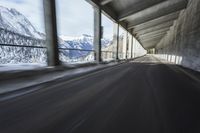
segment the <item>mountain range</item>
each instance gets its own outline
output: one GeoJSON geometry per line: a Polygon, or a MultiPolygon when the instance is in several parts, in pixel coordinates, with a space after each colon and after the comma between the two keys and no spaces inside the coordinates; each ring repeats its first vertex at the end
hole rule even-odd
{"type": "MultiPolygon", "coordinates": [[[[21,13],[15,9],[11,8],[11,9],[1,6],[0,7],[0,28],[1,28],[20,34],[24,36],[32,37],[36,39],[45,39],[45,34],[38,31],[36,29],[30,21],[21,13]]],[[[93,36],[85,34],[82,35],[77,37],[73,37],[62,35],[59,36],[59,47],[64,49],[63,50],[61,49],[60,51],[60,57],[62,60],[63,61],[67,61],[71,59],[75,59],[79,58],[84,59],[81,57],[84,57],[91,53],[92,52],[86,51],[80,51],[83,50],[93,50],[93,36]],[[65,50],[67,49],[72,49],[70,50],[65,50]],[[80,49],[78,50],[73,50],[75,49],[80,49]]],[[[111,40],[107,39],[102,39],[102,47],[104,48],[108,47],[111,43],[111,40]]],[[[13,58],[10,62],[11,59],[7,59],[10,60],[7,62],[4,59],[4,62],[0,62],[0,63],[4,63],[15,62],[13,58]]],[[[41,57],[35,57],[33,62],[37,62],[39,60],[40,63],[41,61],[41,59],[36,59],[41,57]]],[[[26,63],[27,62],[22,60],[24,59],[20,59],[23,61],[17,60],[20,62],[26,63]]],[[[46,62],[44,59],[46,58],[44,58],[42,62],[46,62]]],[[[41,54],[45,54],[43,51],[41,54]]],[[[15,52],[17,51],[13,51],[11,52],[15,52]]],[[[19,51],[18,54],[20,54],[19,51]]]]}

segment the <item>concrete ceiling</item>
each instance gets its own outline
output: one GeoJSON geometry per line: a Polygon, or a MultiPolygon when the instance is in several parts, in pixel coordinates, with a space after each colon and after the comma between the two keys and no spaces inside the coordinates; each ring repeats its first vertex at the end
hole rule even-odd
{"type": "Polygon", "coordinates": [[[162,38],[167,32],[173,24],[174,20],[178,18],[180,11],[186,8],[188,1],[189,0],[86,0],[89,2],[99,6],[104,12],[114,20],[116,21],[129,31],[133,32],[132,33],[141,43],[145,49],[149,49],[155,47],[156,45],[162,38]]]}

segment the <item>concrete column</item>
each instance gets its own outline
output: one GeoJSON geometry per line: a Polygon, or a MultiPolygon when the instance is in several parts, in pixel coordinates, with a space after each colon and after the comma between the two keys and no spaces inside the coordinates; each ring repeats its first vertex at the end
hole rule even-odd
{"type": "Polygon", "coordinates": [[[55,0],[43,0],[44,10],[45,27],[46,33],[46,46],[47,46],[48,66],[56,66],[60,65],[59,56],[58,43],[57,32],[56,15],[56,4],[55,0]]]}
{"type": "Polygon", "coordinates": [[[131,60],[133,57],[133,35],[131,35],[131,60]]]}
{"type": "Polygon", "coordinates": [[[132,35],[131,34],[127,35],[129,36],[129,40],[127,41],[129,41],[128,48],[128,59],[131,59],[131,54],[132,42],[132,35]]]}
{"type": "Polygon", "coordinates": [[[129,41],[128,30],[126,33],[126,59],[128,59],[128,53],[129,45],[129,41]]]}
{"type": "Polygon", "coordinates": [[[126,47],[127,43],[127,34],[125,33],[127,33],[124,29],[123,31],[123,36],[124,34],[123,38],[122,47],[121,45],[122,49],[122,58],[125,59],[126,57],[126,53],[127,45],[126,47]]]}
{"type": "Polygon", "coordinates": [[[94,7],[94,42],[95,58],[96,62],[99,63],[102,61],[101,56],[101,42],[102,34],[101,21],[102,17],[101,19],[101,9],[98,7],[94,7]]]}
{"type": "Polygon", "coordinates": [[[133,47],[133,51],[134,55],[133,53],[133,58],[137,57],[136,56],[135,51],[136,53],[136,39],[134,39],[133,47]]]}
{"type": "Polygon", "coordinates": [[[116,46],[116,60],[120,59],[119,58],[119,54],[118,56],[119,50],[119,24],[118,23],[114,23],[114,43],[116,46]]]}

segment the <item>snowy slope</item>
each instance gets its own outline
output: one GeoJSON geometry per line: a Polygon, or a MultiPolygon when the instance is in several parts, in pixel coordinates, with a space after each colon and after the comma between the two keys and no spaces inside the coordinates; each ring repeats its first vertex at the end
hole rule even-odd
{"type": "Polygon", "coordinates": [[[0,6],[0,26],[1,28],[9,30],[26,36],[29,36],[40,39],[44,38],[44,34],[38,32],[28,19],[22,14],[15,9],[11,9],[4,7],[0,6]]]}

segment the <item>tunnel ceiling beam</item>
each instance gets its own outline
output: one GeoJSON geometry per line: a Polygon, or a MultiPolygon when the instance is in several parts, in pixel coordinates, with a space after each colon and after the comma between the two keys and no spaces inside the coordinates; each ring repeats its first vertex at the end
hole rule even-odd
{"type": "Polygon", "coordinates": [[[140,30],[136,32],[134,31],[135,34],[139,35],[151,32],[163,29],[164,28],[168,28],[168,29],[172,26],[174,21],[168,21],[170,22],[163,23],[159,25],[151,27],[146,29],[140,30]]]}
{"type": "Polygon", "coordinates": [[[153,34],[148,36],[138,37],[139,40],[144,40],[142,41],[147,40],[159,37],[163,37],[167,32],[162,32],[164,33],[153,34]]]}
{"type": "Polygon", "coordinates": [[[125,20],[129,22],[129,25],[133,26],[138,25],[151,20],[158,18],[171,13],[181,10],[185,8],[187,4],[185,1],[186,0],[170,0],[166,1],[146,9],[140,12],[134,14],[128,17],[128,18],[125,20]]]}
{"type": "Polygon", "coordinates": [[[160,33],[149,35],[137,37],[140,39],[138,40],[144,40],[149,38],[150,39],[156,37],[161,37],[165,35],[166,33],[167,32],[164,32],[160,33]]]}
{"type": "Polygon", "coordinates": [[[156,37],[147,39],[143,40],[145,39],[141,40],[139,40],[143,43],[147,43],[151,42],[160,41],[163,36],[158,36],[156,37]]]}
{"type": "Polygon", "coordinates": [[[142,41],[142,43],[146,44],[150,43],[150,44],[154,43],[154,44],[160,41],[161,39],[161,37],[157,37],[159,38],[147,40],[146,41],[142,41]]]}
{"type": "Polygon", "coordinates": [[[131,23],[129,23],[128,28],[128,29],[132,29],[133,27],[134,31],[138,31],[144,29],[158,25],[171,21],[173,21],[178,18],[180,11],[178,11],[167,15],[165,15],[161,17],[148,21],[138,25],[131,25],[131,23]]]}
{"type": "Polygon", "coordinates": [[[157,39],[164,36],[165,34],[166,36],[166,32],[162,32],[164,33],[155,34],[147,37],[148,36],[144,37],[139,37],[138,39],[142,42],[149,40],[157,39]]]}
{"type": "Polygon", "coordinates": [[[168,26],[167,28],[163,28],[159,30],[152,31],[147,33],[140,33],[142,34],[137,33],[136,37],[148,36],[154,34],[165,32],[167,32],[170,28],[168,26]]]}
{"type": "Polygon", "coordinates": [[[111,0],[101,0],[101,5],[105,5],[113,1],[111,0]]]}
{"type": "Polygon", "coordinates": [[[143,10],[151,6],[153,6],[164,1],[167,1],[165,0],[150,0],[146,1],[142,1],[137,3],[133,3],[133,5],[129,5],[129,7],[124,10],[120,13],[119,14],[119,21],[121,21],[125,20],[134,14],[143,10]]]}

